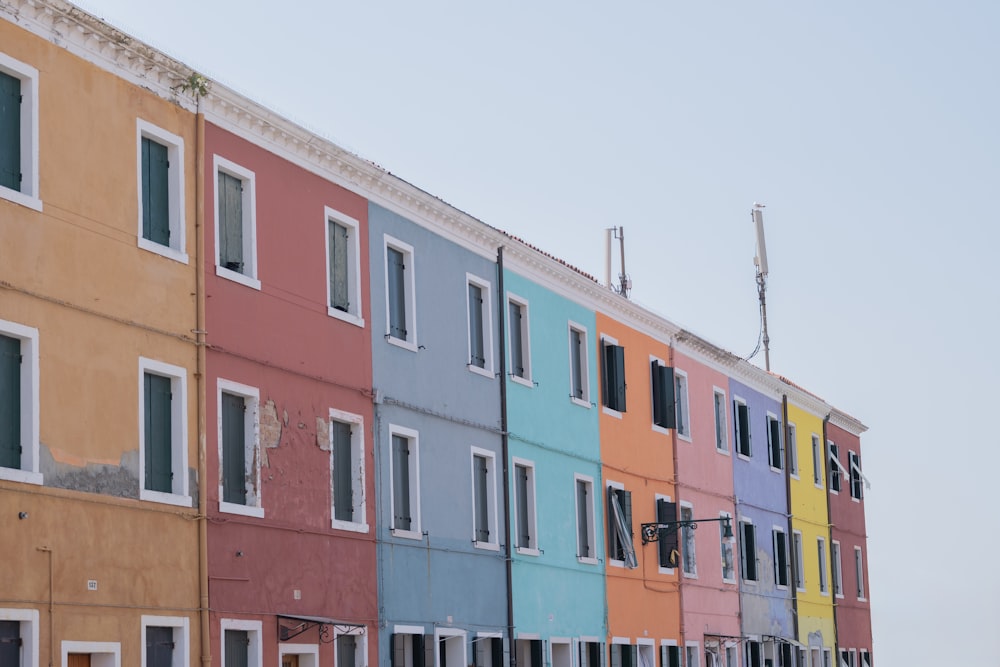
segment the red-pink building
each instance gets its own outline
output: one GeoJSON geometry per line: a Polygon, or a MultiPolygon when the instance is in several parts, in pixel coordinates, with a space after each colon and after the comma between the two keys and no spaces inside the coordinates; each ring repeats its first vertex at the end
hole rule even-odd
{"type": "Polygon", "coordinates": [[[322,177],[320,165],[300,166],[262,147],[274,147],[263,128],[241,130],[252,142],[234,134],[223,119],[229,130],[206,121],[204,135],[204,258],[207,340],[205,418],[207,471],[208,563],[212,664],[231,664],[332,665],[347,667],[378,664],[374,484],[371,452],[372,388],[368,292],[367,200],[322,177]]]}

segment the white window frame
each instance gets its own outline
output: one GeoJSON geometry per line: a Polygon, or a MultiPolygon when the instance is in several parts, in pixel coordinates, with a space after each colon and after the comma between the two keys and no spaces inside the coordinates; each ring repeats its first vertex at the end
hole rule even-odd
{"type": "Polygon", "coordinates": [[[855,558],[856,584],[857,601],[866,601],[866,585],[864,574],[864,560],[863,551],[860,546],[854,546],[855,558]]]}
{"type": "Polygon", "coordinates": [[[786,444],[784,441],[784,430],[781,418],[770,411],[766,412],[767,434],[768,464],[770,471],[778,473],[783,473],[785,466],[785,450],[786,444]],[[772,446],[771,437],[772,431],[771,426],[772,422],[778,423],[779,439],[779,467],[774,467],[772,459],[772,446]]]}
{"type": "Polygon", "coordinates": [[[174,629],[173,639],[174,643],[173,658],[171,662],[171,667],[188,667],[190,657],[190,625],[188,617],[145,615],[141,615],[141,632],[139,645],[141,649],[141,667],[146,667],[146,630],[148,626],[161,627],[170,627],[174,629]]]}
{"type": "Polygon", "coordinates": [[[716,431],[716,452],[729,457],[731,449],[729,441],[728,420],[728,405],[727,394],[725,390],[713,385],[713,419],[716,431]],[[719,424],[717,412],[720,408],[719,398],[721,397],[721,425],[719,424]],[[718,448],[719,440],[719,429],[721,426],[721,438],[724,449],[718,448]]]}
{"type": "Polygon", "coordinates": [[[363,308],[360,269],[361,265],[360,234],[360,221],[326,205],[324,209],[324,229],[326,260],[326,302],[328,315],[364,329],[363,308]],[[348,311],[343,311],[330,306],[330,253],[329,224],[332,220],[348,229],[349,246],[347,256],[348,265],[347,269],[348,289],[350,301],[348,311]]]}
{"type": "Polygon", "coordinates": [[[790,552],[788,541],[788,536],[785,528],[776,525],[772,525],[772,553],[775,571],[773,571],[775,588],[782,590],[786,590],[792,586],[792,582],[788,578],[793,574],[789,565],[790,552]],[[780,584],[777,569],[779,561],[778,556],[778,532],[784,536],[784,544],[785,571],[786,584],[780,584]]]}
{"type": "Polygon", "coordinates": [[[841,545],[839,541],[835,540],[831,540],[831,571],[833,579],[832,584],[833,593],[836,598],[843,598],[844,594],[841,545]]]}
{"type": "Polygon", "coordinates": [[[786,423],[784,431],[785,439],[785,446],[787,453],[790,478],[798,480],[800,479],[799,465],[797,447],[797,437],[796,424],[790,421],[786,423]]]}
{"type": "Polygon", "coordinates": [[[824,489],[824,479],[825,477],[823,459],[823,450],[821,437],[817,434],[813,433],[811,436],[811,440],[813,463],[814,486],[820,489],[824,489]]]}
{"type": "Polygon", "coordinates": [[[568,322],[567,334],[569,345],[569,361],[570,365],[569,384],[571,402],[587,409],[591,408],[590,392],[588,331],[585,326],[572,320],[568,322]],[[574,351],[572,347],[572,331],[578,332],[581,342],[580,358],[581,382],[583,394],[582,398],[577,398],[574,394],[573,378],[572,374],[574,351]]]}
{"type": "MultiPolygon", "coordinates": [[[[515,474],[518,466],[526,468],[527,474],[527,487],[526,492],[528,507],[529,538],[532,543],[529,547],[517,546],[516,551],[520,554],[534,556],[540,555],[537,527],[536,476],[535,462],[513,456],[512,462],[515,467],[515,474]]],[[[519,516],[517,509],[516,492],[516,483],[515,481],[514,518],[513,526],[515,535],[519,535],[517,523],[519,516]]]]}
{"type": "Polygon", "coordinates": [[[319,644],[306,644],[278,642],[278,663],[279,667],[282,665],[282,658],[286,655],[296,655],[299,659],[299,667],[319,667],[319,644]]]}
{"type": "Polygon", "coordinates": [[[588,544],[593,555],[582,555],[577,552],[577,559],[579,563],[594,565],[598,564],[598,555],[596,529],[596,504],[594,496],[594,480],[592,476],[574,473],[574,480],[573,491],[575,515],[574,525],[576,530],[574,534],[574,541],[578,552],[579,542],[579,533],[580,529],[579,522],[580,516],[579,499],[577,491],[577,483],[582,482],[587,485],[590,505],[587,512],[588,529],[588,544]]]}
{"type": "Polygon", "coordinates": [[[528,299],[508,291],[505,302],[508,331],[508,343],[507,347],[509,375],[512,381],[528,387],[533,387],[530,336],[530,311],[528,299]],[[521,350],[523,358],[525,376],[515,375],[513,370],[514,366],[513,352],[509,333],[511,324],[509,320],[509,310],[512,303],[518,305],[522,310],[521,335],[521,350]]]}
{"type": "Polygon", "coordinates": [[[870,652],[866,649],[859,649],[859,663],[858,667],[871,667],[870,652]]]}
{"type": "Polygon", "coordinates": [[[0,319],[0,334],[20,340],[22,360],[20,377],[21,419],[20,425],[22,448],[21,468],[10,468],[0,467],[0,479],[38,485],[43,484],[43,476],[40,470],[40,436],[39,359],[39,330],[35,328],[0,319]]]}
{"type": "Polygon", "coordinates": [[[188,450],[187,369],[144,357],[139,357],[139,421],[139,498],[143,500],[187,507],[192,506],[188,480],[188,450]],[[168,378],[171,386],[171,467],[173,478],[171,493],[145,489],[145,390],[144,377],[146,373],[168,378]]]}
{"type": "Polygon", "coordinates": [[[216,154],[213,157],[213,177],[215,253],[215,260],[216,275],[257,290],[261,289],[259,274],[257,243],[256,208],[255,174],[256,173],[216,154]],[[220,228],[218,178],[220,172],[241,180],[243,184],[242,197],[243,257],[245,273],[226,268],[221,265],[220,228]]]}
{"type": "MultiPolygon", "coordinates": [[[[698,579],[697,560],[697,551],[696,530],[694,527],[687,529],[682,527],[677,531],[679,532],[682,564],[681,571],[685,578],[698,579]],[[689,535],[692,557],[691,569],[689,571],[689,564],[685,552],[685,535],[689,535]]],[[[687,501],[678,501],[678,516],[679,520],[684,521],[684,509],[690,510],[692,521],[695,516],[692,503],[687,501]]]]}
{"type": "Polygon", "coordinates": [[[645,664],[655,667],[656,661],[655,640],[650,638],[638,637],[636,640],[638,664],[644,664],[643,657],[645,654],[646,660],[645,664]]]}
{"type": "Polygon", "coordinates": [[[794,584],[798,592],[806,592],[806,582],[803,555],[803,533],[799,530],[793,530],[792,550],[794,555],[793,572],[794,584]]]}
{"type": "MultiPolygon", "coordinates": [[[[738,581],[736,573],[736,568],[740,566],[737,561],[736,538],[736,533],[734,530],[732,537],[727,538],[723,538],[720,532],[720,571],[722,575],[722,579],[724,583],[736,584],[738,581]],[[722,548],[725,543],[728,543],[732,568],[732,577],[725,577],[725,563],[722,548]]],[[[719,512],[720,519],[728,520],[731,527],[735,521],[731,513],[724,511],[719,512]]],[[[720,523],[721,527],[725,523],[720,523]]]]}
{"type": "Polygon", "coordinates": [[[678,424],[677,433],[678,438],[688,442],[692,442],[692,426],[690,422],[689,389],[688,374],[684,371],[675,367],[674,370],[676,419],[678,424]]]}
{"type": "Polygon", "coordinates": [[[699,642],[695,641],[685,641],[684,664],[690,667],[693,667],[701,663],[701,647],[699,642]],[[694,657],[694,661],[691,660],[692,654],[694,657]]]}
{"type": "MultiPolygon", "coordinates": [[[[661,662],[660,667],[668,667],[667,660],[668,650],[667,652],[668,647],[674,647],[680,649],[680,647],[677,640],[671,639],[660,639],[660,658],[661,662]]],[[[679,650],[679,656],[680,664],[683,665],[684,655],[679,650]]]]}
{"type": "Polygon", "coordinates": [[[22,101],[20,119],[20,149],[22,181],[20,191],[0,186],[0,198],[16,203],[41,213],[43,206],[40,198],[39,181],[39,73],[36,68],[12,58],[4,53],[0,53],[0,71],[20,80],[22,101]]]}
{"type": "MultiPolygon", "coordinates": [[[[503,632],[476,631],[474,637],[471,642],[471,653],[473,657],[472,664],[482,665],[477,656],[481,645],[483,648],[483,652],[492,659],[492,657],[487,645],[480,643],[487,640],[499,640],[503,641],[503,632]]],[[[503,665],[496,665],[491,663],[490,667],[503,667],[503,665]]]]}
{"type": "Polygon", "coordinates": [[[367,497],[365,464],[366,456],[364,437],[364,418],[360,415],[336,409],[329,409],[329,421],[349,424],[351,428],[351,472],[354,521],[343,521],[335,518],[334,495],[334,453],[333,430],[330,428],[330,469],[331,491],[331,528],[362,533],[369,533],[366,514],[366,501],[367,497]]]}
{"type": "Polygon", "coordinates": [[[68,654],[89,654],[91,658],[91,667],[121,667],[121,644],[117,642],[95,642],[62,640],[60,648],[62,665],[68,665],[68,654]]]}
{"type": "MultiPolygon", "coordinates": [[[[667,568],[660,565],[659,542],[656,542],[657,548],[655,556],[659,574],[664,575],[674,575],[676,568],[667,568]]],[[[663,500],[669,502],[673,502],[673,498],[669,495],[657,493],[654,496],[654,508],[658,507],[658,501],[663,500]]],[[[654,510],[654,518],[656,518],[655,509],[654,510]]]]}
{"type": "Polygon", "coordinates": [[[470,491],[472,502],[470,506],[473,510],[472,523],[472,529],[473,543],[475,548],[487,549],[499,552],[498,506],[496,452],[473,446],[470,449],[470,479],[472,483],[470,491]],[[489,540],[485,542],[476,540],[475,519],[476,500],[475,495],[475,457],[480,457],[486,460],[487,466],[487,509],[489,540]]]}
{"type": "Polygon", "coordinates": [[[141,248],[184,264],[190,263],[186,248],[185,174],[184,142],[183,138],[138,117],[136,139],[137,161],[137,182],[138,214],[137,245],[141,248]],[[171,244],[166,246],[144,238],[143,233],[143,215],[142,198],[143,194],[142,173],[142,138],[151,139],[166,147],[170,166],[168,170],[168,188],[169,206],[168,213],[171,244]]]}
{"type": "Polygon", "coordinates": [[[248,667],[263,667],[262,632],[262,621],[255,620],[228,619],[224,618],[220,620],[220,643],[219,650],[220,660],[219,664],[225,665],[225,634],[226,630],[246,631],[249,637],[248,656],[248,667]]]}
{"type": "Polygon", "coordinates": [[[20,636],[22,643],[21,654],[23,667],[39,667],[40,656],[39,651],[39,613],[38,609],[16,608],[0,608],[0,621],[18,621],[20,626],[20,636]]]}
{"type": "MultiPolygon", "coordinates": [[[[748,402],[741,397],[734,395],[733,400],[734,403],[744,406],[747,409],[748,421],[746,450],[750,453],[746,454],[742,453],[742,439],[738,439],[734,437],[733,449],[738,458],[747,461],[751,460],[753,454],[752,437],[752,427],[748,402]]],[[[738,432],[739,426],[738,412],[734,405],[734,414],[733,419],[735,432],[738,432]]]]}
{"type": "MultiPolygon", "coordinates": [[[[363,667],[368,665],[368,633],[366,627],[348,626],[334,626],[334,667],[363,667]],[[346,666],[337,664],[337,657],[338,651],[336,645],[336,640],[342,636],[354,636],[356,639],[356,646],[355,665],[346,666]]],[[[301,665],[298,667],[307,667],[301,665]]]]}
{"type": "Polygon", "coordinates": [[[466,630],[455,628],[436,627],[434,631],[434,646],[435,666],[440,667],[442,662],[440,654],[441,644],[441,640],[445,639],[447,644],[450,639],[457,638],[461,639],[460,645],[461,649],[461,660],[455,660],[454,657],[445,661],[449,664],[469,665],[466,635],[466,630]]]}
{"type": "MultiPolygon", "coordinates": [[[[424,637],[426,632],[424,626],[398,625],[393,625],[390,635],[390,665],[391,663],[392,639],[392,635],[406,635],[411,636],[416,635],[424,637]]],[[[411,640],[411,642],[406,642],[404,649],[404,665],[414,666],[414,654],[411,640]]]]}
{"type": "Polygon", "coordinates": [[[826,540],[822,537],[817,537],[817,560],[819,572],[819,582],[820,594],[824,596],[829,596],[829,590],[827,568],[826,540]]]}
{"type": "Polygon", "coordinates": [[[390,529],[393,536],[409,539],[419,540],[423,538],[421,523],[419,457],[420,451],[418,431],[394,424],[389,424],[389,445],[390,454],[389,477],[390,501],[389,505],[390,519],[390,529]],[[408,459],[408,469],[410,496],[411,530],[396,528],[393,524],[395,502],[394,495],[394,477],[396,473],[391,450],[393,436],[398,436],[408,439],[411,453],[408,459]]]}
{"type": "Polygon", "coordinates": [[[217,381],[217,425],[219,476],[219,511],[221,512],[259,518],[263,518],[265,513],[263,508],[260,469],[260,430],[259,419],[260,409],[259,388],[220,378],[217,381]],[[252,466],[247,475],[254,480],[253,493],[248,490],[246,505],[224,502],[223,481],[223,416],[222,397],[223,393],[240,396],[245,399],[245,424],[246,450],[245,465],[252,466]]]}
{"type": "Polygon", "coordinates": [[[415,256],[413,246],[384,233],[383,256],[385,291],[385,306],[386,324],[385,339],[389,343],[414,352],[418,351],[416,318],[415,283],[415,256]],[[405,269],[403,294],[405,314],[405,325],[407,336],[406,340],[395,337],[391,332],[390,319],[391,315],[390,300],[388,250],[391,248],[403,254],[405,269]]]}
{"type": "Polygon", "coordinates": [[[468,361],[467,366],[469,371],[491,379],[495,378],[493,367],[494,357],[493,353],[492,322],[492,290],[489,282],[471,273],[466,273],[466,295],[467,306],[466,310],[467,324],[468,361]],[[469,301],[468,288],[470,284],[480,288],[482,295],[481,315],[483,326],[483,345],[484,367],[480,368],[471,362],[472,356],[472,322],[468,321],[471,308],[469,301]]]}

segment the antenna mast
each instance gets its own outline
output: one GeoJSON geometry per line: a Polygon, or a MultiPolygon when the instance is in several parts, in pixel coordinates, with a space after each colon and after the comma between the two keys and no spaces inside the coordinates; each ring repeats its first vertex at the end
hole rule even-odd
{"type": "Polygon", "coordinates": [[[766,302],[766,283],[768,272],[768,268],[763,223],[762,210],[766,205],[754,202],[752,210],[752,219],[755,225],[757,253],[754,259],[756,270],[756,280],[760,305],[762,328],[762,336],[765,358],[765,370],[770,372],[769,345],[769,338],[767,325],[766,302]]]}
{"type": "Polygon", "coordinates": [[[624,228],[616,226],[606,230],[606,283],[608,288],[627,298],[632,287],[631,281],[626,272],[625,265],[624,228]],[[613,285],[611,279],[611,246],[613,240],[618,240],[620,247],[620,273],[618,277],[618,286],[613,285]]]}

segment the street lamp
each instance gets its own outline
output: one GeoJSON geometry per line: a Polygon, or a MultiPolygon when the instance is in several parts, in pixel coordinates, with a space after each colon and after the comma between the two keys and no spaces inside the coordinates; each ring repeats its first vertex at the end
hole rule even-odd
{"type": "Polygon", "coordinates": [[[642,542],[644,545],[649,543],[659,541],[662,534],[668,534],[677,532],[680,528],[686,528],[697,529],[697,524],[704,522],[720,522],[723,528],[722,538],[731,539],[733,535],[731,524],[731,518],[727,516],[709,519],[693,519],[677,521],[668,521],[645,523],[641,524],[641,528],[642,542]]]}

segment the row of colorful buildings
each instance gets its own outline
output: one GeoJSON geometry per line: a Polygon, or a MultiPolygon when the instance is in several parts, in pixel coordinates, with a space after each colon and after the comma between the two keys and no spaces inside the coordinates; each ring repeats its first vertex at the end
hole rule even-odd
{"type": "Polygon", "coordinates": [[[871,667],[871,633],[859,421],[782,377],[767,373],[636,304],[555,258],[458,210],[61,0],[5,0],[0,7],[0,460],[0,563],[0,665],[367,667],[737,667],[871,667]]]}

